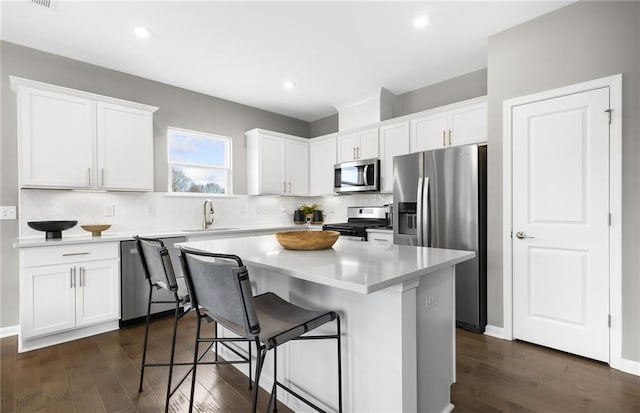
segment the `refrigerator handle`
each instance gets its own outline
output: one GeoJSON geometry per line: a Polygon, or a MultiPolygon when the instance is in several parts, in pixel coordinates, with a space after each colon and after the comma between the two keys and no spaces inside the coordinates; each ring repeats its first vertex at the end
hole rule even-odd
{"type": "Polygon", "coordinates": [[[418,180],[417,194],[416,217],[416,226],[417,242],[417,246],[424,246],[423,231],[423,217],[422,217],[424,198],[423,200],[424,188],[424,178],[420,177],[418,180]]]}
{"type": "Polygon", "coordinates": [[[424,223],[424,232],[423,239],[424,237],[424,242],[423,246],[430,247],[432,246],[431,231],[430,201],[429,181],[429,177],[425,177],[423,187],[423,202],[422,204],[423,208],[422,212],[424,223]]]}

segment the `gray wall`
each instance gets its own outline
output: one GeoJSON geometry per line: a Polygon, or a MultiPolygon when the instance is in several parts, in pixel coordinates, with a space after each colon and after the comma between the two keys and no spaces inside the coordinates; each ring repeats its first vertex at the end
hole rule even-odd
{"type": "Polygon", "coordinates": [[[476,71],[440,82],[412,91],[398,95],[393,106],[393,117],[398,117],[421,111],[430,109],[477,97],[487,95],[487,68],[476,71]]]}
{"type": "MultiPolygon", "coordinates": [[[[154,115],[154,189],[164,193],[167,189],[166,128],[172,126],[224,135],[233,137],[233,189],[235,193],[246,193],[246,142],[243,131],[258,127],[304,137],[309,135],[309,123],[299,120],[134,76],[6,42],[0,42],[1,109],[2,125],[0,196],[0,205],[18,205],[17,175],[18,171],[16,128],[16,95],[9,87],[9,76],[16,76],[155,106],[160,108],[154,115]]],[[[0,221],[1,278],[0,283],[0,327],[18,324],[18,268],[17,251],[12,248],[13,239],[19,235],[17,221],[0,221]]]]}
{"type": "MultiPolygon", "coordinates": [[[[485,68],[408,92],[398,95],[392,109],[392,114],[394,118],[434,108],[469,99],[487,95],[487,69],[485,68]]],[[[321,136],[338,131],[338,113],[312,122],[310,126],[310,137],[321,136]]]]}
{"type": "Polygon", "coordinates": [[[639,186],[640,168],[639,118],[640,112],[640,2],[592,2],[578,2],[490,37],[488,56],[489,133],[488,176],[489,187],[488,246],[488,324],[503,326],[502,229],[502,154],[503,100],[616,74],[623,73],[623,252],[623,357],[640,362],[640,253],[640,190],[639,186]]]}
{"type": "Polygon", "coordinates": [[[338,131],[339,123],[339,118],[337,113],[327,117],[314,121],[310,123],[310,137],[315,137],[333,133],[338,131]]]}

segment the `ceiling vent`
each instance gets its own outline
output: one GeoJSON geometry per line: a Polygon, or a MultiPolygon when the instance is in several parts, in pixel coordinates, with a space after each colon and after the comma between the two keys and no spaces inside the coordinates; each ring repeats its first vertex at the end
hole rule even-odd
{"type": "Polygon", "coordinates": [[[42,6],[47,8],[51,8],[52,4],[52,0],[31,0],[32,3],[37,5],[42,6]]]}

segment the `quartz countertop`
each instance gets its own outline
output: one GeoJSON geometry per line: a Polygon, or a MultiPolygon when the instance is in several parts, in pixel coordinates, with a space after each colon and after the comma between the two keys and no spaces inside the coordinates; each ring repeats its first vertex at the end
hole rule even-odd
{"type": "Polygon", "coordinates": [[[368,294],[407,281],[415,279],[434,271],[474,258],[476,252],[363,242],[339,238],[331,249],[312,251],[301,251],[285,250],[277,241],[274,235],[264,235],[250,238],[198,241],[176,244],[205,251],[239,255],[247,265],[263,268],[293,277],[337,288],[368,294]]]}
{"type": "Polygon", "coordinates": [[[158,237],[166,238],[171,237],[187,237],[191,239],[202,237],[212,237],[226,235],[241,234],[251,232],[310,229],[311,230],[320,230],[321,226],[311,226],[295,224],[272,224],[268,225],[259,225],[232,227],[212,227],[206,230],[199,229],[169,230],[164,232],[148,233],[124,233],[105,232],[102,236],[94,237],[87,233],[87,235],[78,235],[64,236],[60,239],[45,240],[43,232],[42,236],[34,237],[23,237],[14,239],[13,248],[23,248],[49,246],[94,243],[117,242],[134,239],[132,238],[136,235],[153,238],[158,237]]]}

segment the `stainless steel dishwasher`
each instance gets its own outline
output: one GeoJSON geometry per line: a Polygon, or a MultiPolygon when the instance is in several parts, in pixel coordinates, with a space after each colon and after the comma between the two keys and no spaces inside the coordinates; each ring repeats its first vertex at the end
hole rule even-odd
{"type": "MultiPolygon", "coordinates": [[[[149,285],[146,279],[139,254],[136,248],[135,241],[122,241],[120,245],[121,253],[121,315],[120,326],[131,324],[144,321],[146,316],[149,290],[149,285]]],[[[169,251],[177,281],[181,289],[186,289],[179,257],[180,251],[173,245],[180,242],[186,242],[186,237],[169,237],[161,239],[169,251]]],[[[154,317],[172,313],[175,308],[175,304],[153,304],[151,310],[154,317]]],[[[173,294],[161,289],[154,292],[154,299],[163,299],[174,300],[173,294]]]]}

